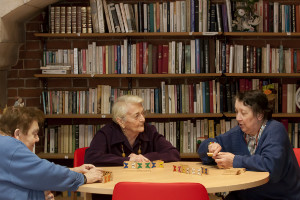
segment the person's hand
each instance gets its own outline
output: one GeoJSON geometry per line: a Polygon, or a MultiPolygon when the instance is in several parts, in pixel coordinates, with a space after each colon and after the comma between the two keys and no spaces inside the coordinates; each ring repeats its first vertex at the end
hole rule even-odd
{"type": "Polygon", "coordinates": [[[87,183],[93,183],[99,181],[101,181],[103,176],[103,172],[102,172],[103,170],[99,168],[94,167],[94,168],[89,169],[86,173],[84,173],[85,177],[86,175],[87,183]]]}
{"type": "Polygon", "coordinates": [[[44,191],[45,199],[46,200],[54,200],[54,196],[52,192],[50,191],[44,191]]]}
{"type": "Polygon", "coordinates": [[[216,155],[222,150],[222,146],[221,148],[220,144],[213,142],[215,143],[210,143],[208,146],[208,152],[213,153],[213,154],[212,158],[215,159],[216,155]]]}
{"type": "Polygon", "coordinates": [[[133,153],[131,153],[128,157],[130,158],[129,161],[140,162],[149,162],[150,160],[142,155],[140,154],[141,155],[137,155],[133,153]]]}
{"type": "Polygon", "coordinates": [[[95,168],[95,166],[91,164],[84,164],[79,167],[72,168],[71,170],[79,173],[87,173],[90,169],[95,168]]]}
{"type": "Polygon", "coordinates": [[[214,157],[216,164],[217,162],[218,167],[223,168],[229,168],[233,167],[233,160],[235,156],[234,154],[226,152],[220,152],[216,157],[215,155],[215,159],[214,157]]]}

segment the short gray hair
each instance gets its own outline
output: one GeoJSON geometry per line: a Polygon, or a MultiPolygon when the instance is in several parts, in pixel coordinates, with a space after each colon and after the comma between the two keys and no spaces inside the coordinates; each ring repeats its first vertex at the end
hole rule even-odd
{"type": "Polygon", "coordinates": [[[130,103],[135,104],[141,104],[143,103],[143,99],[141,97],[134,95],[124,95],[122,96],[121,96],[117,99],[112,108],[112,120],[117,123],[117,118],[119,118],[123,119],[128,111],[128,106],[126,106],[130,103]]]}

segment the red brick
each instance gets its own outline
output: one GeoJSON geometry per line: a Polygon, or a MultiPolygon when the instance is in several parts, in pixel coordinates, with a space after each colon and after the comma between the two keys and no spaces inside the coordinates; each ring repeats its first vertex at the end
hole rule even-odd
{"type": "Polygon", "coordinates": [[[24,60],[24,69],[39,69],[41,65],[41,60],[24,60]]]}
{"type": "Polygon", "coordinates": [[[26,49],[27,51],[30,50],[28,51],[33,50],[40,50],[41,48],[40,41],[36,40],[31,40],[33,41],[27,41],[26,44],[26,49]]]}
{"type": "Polygon", "coordinates": [[[37,98],[25,98],[24,101],[25,99],[25,104],[26,106],[30,106],[35,107],[42,108],[42,106],[40,102],[40,98],[39,97],[37,98]]]}
{"type": "Polygon", "coordinates": [[[7,89],[7,96],[9,97],[16,98],[18,95],[18,90],[16,89],[7,89]]]}
{"type": "Polygon", "coordinates": [[[20,70],[19,73],[19,77],[22,78],[30,78],[34,77],[34,74],[40,74],[41,72],[41,70],[39,69],[35,69],[37,70],[20,70]]]}
{"type": "Polygon", "coordinates": [[[8,72],[8,77],[7,75],[8,79],[11,78],[19,78],[19,70],[11,70],[9,71],[8,72]]]}
{"type": "Polygon", "coordinates": [[[59,87],[60,88],[62,87],[67,89],[71,87],[72,87],[72,80],[70,79],[48,79],[48,87],[51,88],[55,88],[59,87]]]}
{"type": "Polygon", "coordinates": [[[73,82],[73,87],[87,87],[87,79],[74,79],[73,82]]]}
{"type": "Polygon", "coordinates": [[[39,51],[19,51],[19,58],[22,59],[42,59],[43,53],[43,51],[41,50],[39,51]]]}
{"type": "Polygon", "coordinates": [[[9,79],[7,82],[7,88],[13,88],[24,87],[24,80],[22,79],[18,79],[12,80],[14,79],[9,79]]]}
{"type": "Polygon", "coordinates": [[[23,89],[19,89],[18,92],[18,96],[23,97],[21,98],[30,97],[38,97],[39,99],[39,95],[40,96],[42,92],[42,88],[31,89],[27,89],[21,88],[23,89]]]}
{"type": "Polygon", "coordinates": [[[61,39],[63,40],[52,40],[47,43],[47,49],[49,50],[66,49],[71,49],[71,44],[70,40],[65,40],[61,39]]]}
{"type": "Polygon", "coordinates": [[[9,98],[7,101],[7,106],[13,106],[15,102],[15,98],[16,100],[15,96],[14,98],[9,98]]]}
{"type": "Polygon", "coordinates": [[[26,80],[25,81],[25,87],[42,87],[42,84],[40,80],[38,79],[28,79],[26,80]]]}
{"type": "Polygon", "coordinates": [[[14,66],[12,66],[12,69],[23,69],[24,66],[23,65],[24,61],[23,63],[23,60],[18,59],[17,64],[14,66]]]}

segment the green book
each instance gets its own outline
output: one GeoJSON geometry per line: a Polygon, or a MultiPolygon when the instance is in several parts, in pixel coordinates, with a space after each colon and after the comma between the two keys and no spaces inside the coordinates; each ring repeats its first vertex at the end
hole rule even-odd
{"type": "Polygon", "coordinates": [[[191,73],[191,49],[190,45],[186,45],[185,48],[185,73],[187,74],[191,73]]]}

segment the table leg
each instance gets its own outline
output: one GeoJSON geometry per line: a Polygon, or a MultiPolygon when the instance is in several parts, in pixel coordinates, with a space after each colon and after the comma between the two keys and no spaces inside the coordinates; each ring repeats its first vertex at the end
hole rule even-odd
{"type": "Polygon", "coordinates": [[[91,193],[83,193],[84,197],[84,200],[92,200],[92,196],[91,193]]]}

